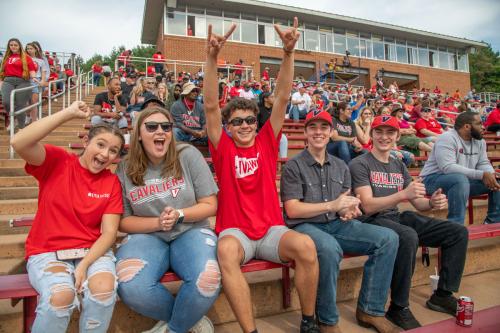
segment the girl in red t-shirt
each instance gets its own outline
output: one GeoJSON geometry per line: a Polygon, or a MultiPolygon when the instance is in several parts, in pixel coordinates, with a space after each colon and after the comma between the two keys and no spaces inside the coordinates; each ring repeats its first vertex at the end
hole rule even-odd
{"type": "MultiPolygon", "coordinates": [[[[34,62],[36,66],[36,80],[30,80],[33,87],[31,99],[31,105],[35,104],[39,102],[39,96],[42,92],[42,84],[45,86],[47,81],[46,72],[43,70],[44,62],[42,55],[36,45],[32,43],[28,43],[26,46],[26,53],[31,57],[34,62]]],[[[30,120],[27,122],[33,122],[37,120],[38,116],[38,107],[33,107],[30,111],[30,120]]]]}
{"type": "Polygon", "coordinates": [[[95,86],[99,86],[100,81],[101,77],[101,74],[103,70],[102,66],[100,61],[96,61],[92,66],[93,78],[93,85],[95,86]]]}
{"type": "MultiPolygon", "coordinates": [[[[2,97],[2,101],[5,109],[8,113],[22,109],[28,104],[31,96],[31,90],[26,90],[15,93],[14,110],[10,110],[10,97],[12,90],[22,88],[31,87],[30,78],[37,83],[36,74],[36,67],[31,57],[24,52],[21,42],[17,39],[13,38],[8,41],[6,51],[0,67],[0,82],[2,97]]],[[[17,125],[20,129],[25,127],[26,114],[23,113],[16,116],[17,125]]]]}
{"type": "Polygon", "coordinates": [[[119,223],[123,208],[120,183],[117,177],[107,169],[115,159],[119,157],[125,141],[119,130],[107,125],[101,125],[91,128],[85,140],[85,151],[79,156],[68,153],[64,149],[39,142],[47,135],[67,121],[88,118],[91,110],[84,102],[76,101],[70,107],[29,125],[30,130],[21,131],[13,137],[12,144],[15,150],[26,162],[26,172],[34,176],[39,182],[38,210],[26,242],[27,271],[32,285],[40,295],[32,332],[66,332],[73,309],[79,305],[78,293],[83,294],[83,308],[80,318],[80,332],[92,328],[96,332],[107,332],[116,299],[116,283],[115,260],[111,247],[115,242],[119,223]]]}

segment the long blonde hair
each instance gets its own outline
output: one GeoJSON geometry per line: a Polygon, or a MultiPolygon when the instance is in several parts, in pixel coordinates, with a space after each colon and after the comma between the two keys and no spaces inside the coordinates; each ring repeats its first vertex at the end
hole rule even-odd
{"type": "Polygon", "coordinates": [[[10,56],[13,54],[9,46],[10,42],[14,41],[15,42],[19,45],[19,50],[20,58],[22,62],[22,66],[23,70],[22,75],[23,79],[27,80],[30,78],[28,66],[27,61],[27,56],[25,51],[23,48],[21,43],[19,39],[15,38],[10,38],[7,44],[6,51],[0,66],[0,79],[3,79],[5,76],[5,64],[10,56]]]}
{"type": "MultiPolygon", "coordinates": [[[[173,118],[169,112],[163,108],[155,106],[156,107],[149,107],[140,112],[132,133],[129,148],[129,152],[126,157],[127,165],[126,173],[135,186],[139,186],[144,185],[144,177],[149,161],[143,146],[140,140],[140,129],[146,118],[154,114],[160,113],[167,117],[168,121],[173,123],[173,118]]],[[[166,153],[164,157],[161,174],[163,178],[173,177],[177,179],[181,178],[183,173],[179,157],[180,152],[188,145],[182,144],[177,144],[173,133],[166,153]]]]}

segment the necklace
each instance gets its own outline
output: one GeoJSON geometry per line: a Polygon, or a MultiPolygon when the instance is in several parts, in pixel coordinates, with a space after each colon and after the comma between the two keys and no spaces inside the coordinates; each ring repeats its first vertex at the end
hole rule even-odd
{"type": "Polygon", "coordinates": [[[183,99],[184,105],[185,105],[187,109],[188,115],[191,115],[192,111],[193,112],[195,105],[195,104],[194,102],[192,108],[189,108],[187,101],[186,103],[186,98],[183,99]]]}

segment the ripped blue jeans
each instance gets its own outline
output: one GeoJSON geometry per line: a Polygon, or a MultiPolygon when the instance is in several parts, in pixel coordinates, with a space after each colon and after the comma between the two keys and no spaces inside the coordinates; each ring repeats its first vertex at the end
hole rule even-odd
{"type": "MultiPolygon", "coordinates": [[[[73,272],[81,260],[57,260],[55,252],[48,252],[28,257],[27,268],[30,282],[40,295],[36,311],[36,317],[32,329],[32,333],[53,332],[66,332],[74,308],[79,307],[80,303],[75,291],[73,272]]],[[[90,265],[87,271],[87,278],[83,284],[82,309],[79,324],[79,332],[90,332],[94,333],[107,332],[116,300],[116,290],[117,286],[115,268],[115,258],[111,250],[90,265]]]]}
{"type": "Polygon", "coordinates": [[[119,284],[118,293],[123,302],[133,310],[145,316],[167,322],[170,333],[185,333],[206,314],[218,296],[221,288],[220,275],[216,252],[216,244],[217,238],[212,230],[204,228],[193,228],[178,236],[175,240],[168,242],[153,234],[132,234],[125,238],[117,252],[117,272],[119,284]],[[171,293],[159,280],[169,269],[175,272],[183,282],[175,298],[171,293]]]}

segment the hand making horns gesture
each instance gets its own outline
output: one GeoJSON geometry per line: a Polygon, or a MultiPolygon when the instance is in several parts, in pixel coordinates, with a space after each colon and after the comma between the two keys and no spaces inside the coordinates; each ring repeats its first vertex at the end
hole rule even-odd
{"type": "Polygon", "coordinates": [[[279,26],[275,24],[274,27],[281,40],[283,44],[283,50],[288,54],[292,52],[293,52],[295,46],[300,36],[300,34],[297,30],[298,26],[298,18],[294,17],[293,27],[287,29],[283,31],[279,28],[279,26]]]}
{"type": "Polygon", "coordinates": [[[224,36],[221,36],[214,33],[212,33],[212,25],[210,24],[208,25],[207,44],[207,54],[208,56],[217,57],[218,54],[222,48],[222,47],[231,34],[233,33],[236,28],[236,24],[234,22],[224,36]]]}

